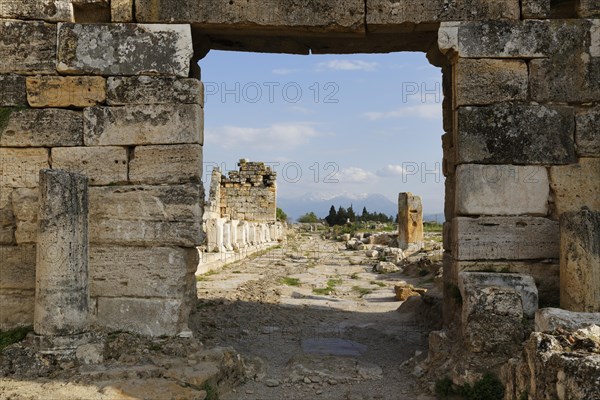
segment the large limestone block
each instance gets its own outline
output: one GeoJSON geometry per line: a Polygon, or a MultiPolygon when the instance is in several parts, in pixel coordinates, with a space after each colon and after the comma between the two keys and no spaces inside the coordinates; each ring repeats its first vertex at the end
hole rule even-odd
{"type": "Polygon", "coordinates": [[[242,28],[251,29],[257,31],[277,32],[288,35],[292,31],[347,32],[364,32],[365,8],[364,0],[305,0],[301,1],[279,0],[251,0],[241,1],[219,0],[205,0],[201,2],[185,2],[184,6],[180,1],[166,0],[136,0],[136,19],[140,22],[191,23],[205,30],[214,29],[229,29],[233,32],[242,28]]]}
{"type": "Polygon", "coordinates": [[[532,100],[539,102],[587,102],[600,101],[600,66],[600,56],[592,57],[587,53],[573,51],[573,54],[560,54],[553,58],[547,59],[531,60],[529,65],[530,75],[530,91],[532,100]]]}
{"type": "Polygon", "coordinates": [[[583,50],[586,41],[590,46],[590,32],[593,22],[589,20],[524,20],[522,21],[494,21],[472,22],[442,22],[438,36],[438,43],[441,51],[445,53],[451,51],[464,58],[542,58],[550,56],[558,57],[573,54],[575,49],[583,50]]]}
{"type": "Polygon", "coordinates": [[[521,295],[522,313],[529,318],[534,318],[535,314],[538,309],[538,291],[534,279],[530,276],[522,274],[508,273],[472,272],[461,272],[459,275],[459,285],[462,285],[466,291],[481,288],[493,286],[498,287],[510,288],[515,290],[521,295]]]}
{"type": "Polygon", "coordinates": [[[367,24],[369,31],[373,30],[390,29],[389,25],[398,25],[410,28],[414,24],[438,23],[442,21],[481,20],[500,20],[505,19],[518,20],[520,16],[520,10],[519,1],[515,0],[501,1],[477,0],[470,0],[447,2],[435,0],[420,1],[414,0],[403,1],[385,0],[367,0],[367,24]]]}
{"type": "Polygon", "coordinates": [[[13,147],[45,147],[68,146],[83,146],[83,121],[82,112],[58,109],[14,109],[9,111],[7,120],[4,124],[0,124],[0,146],[13,147]]]}
{"type": "Polygon", "coordinates": [[[458,111],[458,122],[457,143],[459,163],[502,164],[568,164],[576,161],[574,138],[575,127],[573,110],[567,107],[508,103],[503,103],[481,107],[461,107],[458,111]]]}
{"type": "Polygon", "coordinates": [[[27,77],[27,99],[31,107],[90,107],[105,101],[106,95],[106,82],[104,78],[95,76],[69,77],[45,76],[27,77]]]}
{"type": "Polygon", "coordinates": [[[37,187],[39,179],[39,169],[49,168],[49,158],[48,149],[42,148],[25,148],[21,149],[0,147],[0,188],[9,187],[37,187]]]}
{"type": "Polygon", "coordinates": [[[576,330],[584,328],[590,325],[596,325],[600,326],[600,313],[580,312],[574,312],[557,308],[544,308],[537,311],[535,317],[535,330],[539,332],[551,332],[558,328],[569,330],[576,330]]]}
{"type": "Polygon", "coordinates": [[[189,329],[187,325],[188,315],[185,315],[186,308],[183,301],[178,299],[147,299],[125,298],[111,298],[99,297],[97,301],[97,306],[95,318],[95,324],[100,327],[115,331],[123,331],[137,333],[149,336],[173,336],[189,329]]]}
{"type": "Polygon", "coordinates": [[[13,211],[16,221],[15,239],[17,244],[33,244],[37,243],[38,222],[39,200],[38,189],[24,188],[15,189],[12,196],[13,211]]]}
{"type": "Polygon", "coordinates": [[[98,245],[90,247],[90,262],[89,266],[90,280],[90,296],[95,297],[132,297],[173,298],[184,293],[186,281],[194,274],[198,265],[198,252],[195,248],[143,247],[105,246],[98,245]]]}
{"type": "Polygon", "coordinates": [[[547,49],[548,37],[534,33],[545,30],[545,23],[541,21],[525,21],[521,22],[503,21],[490,21],[488,22],[442,22],[438,34],[438,45],[442,53],[452,52],[463,58],[504,58],[545,57],[547,49]],[[478,39],[486,37],[486,43],[478,43],[478,39]]]}
{"type": "Polygon", "coordinates": [[[526,100],[528,89],[528,71],[527,64],[521,60],[475,59],[458,59],[455,65],[456,101],[456,106],[469,105],[482,105],[505,101],[526,100]]]}
{"type": "Polygon", "coordinates": [[[60,23],[58,27],[58,71],[65,74],[90,74],[112,76],[149,74],[170,75],[187,77],[193,52],[190,25],[180,25],[104,24],[80,24],[60,23]]]}
{"type": "Polygon", "coordinates": [[[478,218],[456,217],[452,222],[453,237],[452,256],[458,260],[503,260],[559,259],[559,243],[558,222],[538,217],[482,217],[478,218]]]}
{"type": "Polygon", "coordinates": [[[456,201],[457,213],[463,215],[519,215],[523,214],[544,216],[548,214],[548,205],[550,191],[547,168],[540,166],[488,165],[474,164],[464,164],[458,166],[456,172],[456,201]]]}
{"type": "Polygon", "coordinates": [[[600,211],[581,210],[583,211],[562,214],[560,220],[560,251],[561,285],[560,307],[571,311],[588,312],[600,312],[600,211]]]}
{"type": "Polygon", "coordinates": [[[202,212],[201,206],[204,196],[201,186],[189,184],[173,186],[133,186],[111,187],[90,187],[90,241],[95,244],[112,244],[145,246],[168,245],[188,247],[193,247],[201,244],[202,240],[201,218],[202,212]]]}
{"type": "Polygon", "coordinates": [[[107,105],[114,105],[157,104],[195,104],[204,105],[204,88],[202,82],[196,79],[190,78],[180,79],[173,77],[141,76],[134,76],[132,77],[109,77],[107,83],[107,105]]]}
{"type": "Polygon", "coordinates": [[[105,147],[58,147],[52,149],[52,162],[53,168],[61,169],[80,173],[88,177],[90,185],[95,186],[100,186],[124,183],[128,182],[128,158],[127,149],[123,147],[115,147],[107,146],[105,147]]]}
{"type": "Polygon", "coordinates": [[[482,261],[461,261],[451,260],[454,264],[454,268],[457,274],[463,271],[467,272],[488,271],[486,272],[507,273],[525,275],[532,277],[538,292],[539,303],[540,307],[553,306],[558,306],[559,302],[560,282],[560,269],[558,260],[550,259],[551,260],[531,261],[490,261],[486,260],[482,261]]]}
{"type": "Polygon", "coordinates": [[[187,145],[147,146],[140,146],[136,147],[130,164],[129,173],[129,178],[132,183],[137,184],[143,183],[148,184],[185,183],[200,183],[202,179],[202,146],[195,144],[185,144],[187,145]]]}
{"type": "Polygon", "coordinates": [[[31,290],[35,289],[36,250],[34,246],[8,246],[0,245],[0,258],[2,261],[0,264],[0,290],[8,289],[31,290]]]}
{"type": "Polygon", "coordinates": [[[0,75],[0,107],[22,106],[26,106],[27,104],[25,77],[17,75],[0,75]]]}
{"type": "Polygon", "coordinates": [[[0,18],[5,19],[36,20],[43,20],[53,22],[73,22],[73,9],[69,0],[0,0],[0,18]]]}
{"type": "Polygon", "coordinates": [[[7,21],[0,21],[0,53],[2,56],[0,60],[0,74],[12,73],[16,73],[28,75],[41,74],[56,74],[56,25],[39,22],[7,21]]]}
{"type": "Polygon", "coordinates": [[[462,313],[461,320],[463,341],[468,350],[474,353],[480,353],[512,355],[519,347],[524,337],[522,320],[523,316],[523,308],[520,294],[517,290],[507,287],[471,285],[463,283],[459,276],[459,284],[462,300],[462,313]]]}
{"type": "Polygon", "coordinates": [[[9,330],[19,327],[30,326],[33,324],[34,316],[35,294],[34,290],[24,290],[0,289],[0,303],[3,307],[0,307],[0,330],[9,330]]]}
{"type": "Polygon", "coordinates": [[[418,246],[422,246],[423,242],[423,214],[421,198],[418,196],[413,196],[412,193],[400,193],[398,200],[398,227],[399,233],[398,240],[401,248],[406,249],[411,244],[415,244],[418,246]]]}
{"type": "Polygon", "coordinates": [[[83,333],[88,329],[89,303],[88,280],[88,184],[85,176],[64,171],[47,169],[40,171],[40,206],[38,216],[38,242],[36,248],[36,271],[34,327],[35,334],[49,336],[65,336],[83,333]]]}
{"type": "Polygon", "coordinates": [[[568,211],[579,211],[584,205],[592,210],[600,211],[600,158],[581,158],[577,164],[562,166],[554,166],[550,167],[550,184],[554,196],[555,208],[555,213],[558,215],[568,211]]]}
{"type": "Polygon", "coordinates": [[[84,111],[84,139],[86,146],[135,145],[164,144],[203,143],[203,109],[198,105],[182,104],[180,105],[142,105],[119,107],[97,107],[89,108],[84,111]]]}
{"type": "Polygon", "coordinates": [[[600,157],[600,106],[589,108],[579,110],[576,114],[576,124],[575,139],[577,147],[577,152],[579,156],[600,157]]]}

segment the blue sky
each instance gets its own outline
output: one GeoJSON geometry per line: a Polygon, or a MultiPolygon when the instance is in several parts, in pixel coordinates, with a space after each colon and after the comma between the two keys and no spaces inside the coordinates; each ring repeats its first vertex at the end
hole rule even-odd
{"type": "Polygon", "coordinates": [[[304,56],[211,51],[200,63],[206,93],[204,162],[206,183],[212,165],[221,165],[226,170],[235,169],[237,160],[241,158],[270,163],[278,174],[278,197],[285,198],[308,196],[325,199],[339,195],[358,197],[367,193],[380,193],[395,202],[399,192],[409,191],[422,196],[425,213],[443,212],[444,191],[441,170],[442,149],[441,70],[429,64],[423,53],[411,53],[304,56]]]}

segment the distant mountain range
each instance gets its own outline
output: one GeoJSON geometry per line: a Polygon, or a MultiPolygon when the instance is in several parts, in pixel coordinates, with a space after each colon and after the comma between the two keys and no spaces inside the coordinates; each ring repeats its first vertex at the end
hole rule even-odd
{"type": "MultiPolygon", "coordinates": [[[[278,198],[278,207],[283,209],[290,219],[294,221],[301,216],[311,211],[315,213],[318,217],[323,218],[327,216],[332,204],[336,209],[340,206],[348,208],[351,204],[356,214],[360,214],[365,206],[369,212],[380,212],[395,217],[398,211],[397,204],[393,202],[383,195],[379,194],[341,195],[330,198],[325,198],[312,194],[308,194],[304,196],[295,198],[278,198]]],[[[444,219],[442,214],[425,215],[425,220],[436,220],[443,223],[444,219]]]]}

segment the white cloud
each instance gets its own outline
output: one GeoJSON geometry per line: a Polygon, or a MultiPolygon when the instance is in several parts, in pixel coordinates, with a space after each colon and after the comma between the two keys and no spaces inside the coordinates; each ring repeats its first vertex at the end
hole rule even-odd
{"type": "Polygon", "coordinates": [[[206,132],[206,143],[216,145],[226,149],[233,148],[272,150],[288,150],[302,145],[308,143],[310,138],[318,136],[323,134],[318,132],[308,123],[279,123],[263,128],[257,128],[230,126],[225,126],[206,132]]]}
{"type": "Polygon", "coordinates": [[[300,106],[291,106],[293,107],[289,107],[289,110],[293,112],[306,115],[310,114],[314,114],[315,112],[314,110],[300,106]]]}
{"type": "Polygon", "coordinates": [[[372,112],[364,113],[363,115],[370,120],[377,120],[397,118],[401,118],[412,117],[426,119],[442,119],[442,110],[440,104],[421,104],[419,105],[409,106],[403,107],[393,111],[385,112],[372,112]]]}
{"type": "Polygon", "coordinates": [[[289,75],[295,73],[300,71],[296,69],[282,68],[272,69],[272,73],[278,75],[289,75]]]}
{"type": "Polygon", "coordinates": [[[334,179],[338,179],[340,183],[366,183],[376,181],[378,177],[374,174],[361,168],[355,167],[350,167],[342,170],[336,175],[334,179]]]}
{"type": "Polygon", "coordinates": [[[323,70],[348,71],[371,71],[375,70],[379,63],[374,62],[370,62],[359,60],[348,60],[338,59],[320,63],[316,66],[318,70],[323,70]]]}
{"type": "Polygon", "coordinates": [[[380,177],[387,177],[402,176],[405,172],[402,167],[403,166],[390,164],[385,167],[381,169],[376,172],[376,175],[380,177]]]}

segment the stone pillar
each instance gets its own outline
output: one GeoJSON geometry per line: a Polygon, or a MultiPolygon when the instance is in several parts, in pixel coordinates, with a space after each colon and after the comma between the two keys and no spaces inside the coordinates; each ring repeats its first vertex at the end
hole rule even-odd
{"type": "Polygon", "coordinates": [[[35,334],[46,336],[69,336],[84,333],[88,328],[89,299],[88,282],[88,180],[85,176],[64,171],[44,169],[40,173],[40,206],[38,218],[38,234],[34,323],[35,334]]]}
{"type": "Polygon", "coordinates": [[[231,223],[228,221],[224,223],[223,228],[223,246],[225,251],[231,251],[233,250],[231,237],[231,223]]]}
{"type": "Polygon", "coordinates": [[[399,235],[398,240],[400,248],[404,250],[408,249],[410,245],[415,245],[420,249],[423,244],[423,215],[421,199],[419,196],[413,196],[412,193],[400,193],[398,201],[398,223],[399,235]]]}
{"type": "Polygon", "coordinates": [[[571,311],[582,312],[600,312],[600,211],[590,211],[586,209],[578,212],[570,212],[562,214],[560,218],[560,304],[561,308],[571,311]]]}

